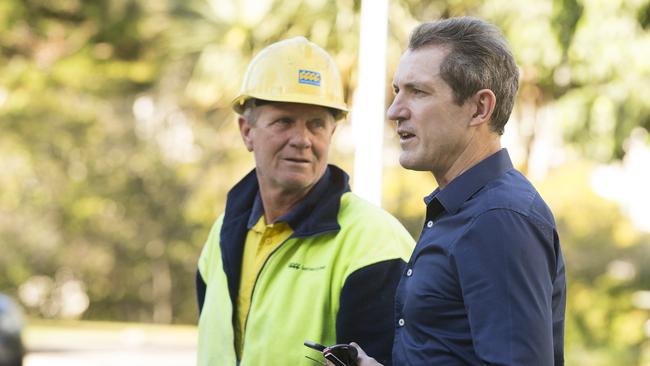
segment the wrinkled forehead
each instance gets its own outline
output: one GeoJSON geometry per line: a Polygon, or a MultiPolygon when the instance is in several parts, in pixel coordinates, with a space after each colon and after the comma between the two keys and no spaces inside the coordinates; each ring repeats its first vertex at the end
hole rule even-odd
{"type": "Polygon", "coordinates": [[[264,103],[256,108],[257,112],[260,116],[271,115],[284,115],[310,119],[312,118],[331,119],[333,120],[334,118],[331,112],[328,108],[322,106],[310,104],[283,102],[274,102],[270,101],[264,103]]]}

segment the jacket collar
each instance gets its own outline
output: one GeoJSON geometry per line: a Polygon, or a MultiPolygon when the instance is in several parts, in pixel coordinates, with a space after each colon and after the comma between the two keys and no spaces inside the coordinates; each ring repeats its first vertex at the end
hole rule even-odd
{"type": "MultiPolygon", "coordinates": [[[[293,237],[301,237],[314,235],[323,232],[341,230],[337,220],[340,203],[340,198],[343,193],[350,191],[348,182],[349,177],[343,170],[333,165],[329,165],[323,176],[310,191],[296,206],[275,221],[286,222],[294,232],[293,237]]],[[[240,189],[250,194],[251,190],[238,186],[254,186],[256,191],[249,207],[236,206],[239,210],[248,208],[250,213],[247,222],[247,230],[255,225],[264,213],[264,209],[260,194],[258,182],[254,170],[230,191],[234,192],[240,189]]],[[[226,206],[226,216],[230,212],[226,206]]],[[[232,200],[229,194],[228,201],[232,200]]]]}
{"type": "MultiPolygon", "coordinates": [[[[263,211],[259,194],[259,188],[256,171],[252,170],[238,183],[230,190],[227,196],[225,212],[220,234],[220,242],[223,266],[228,279],[229,291],[235,308],[241,272],[241,266],[244,242],[248,231],[248,224],[251,219],[259,218],[263,211]],[[256,198],[260,202],[255,204],[256,198]]],[[[287,222],[294,232],[291,237],[306,237],[341,230],[337,219],[340,206],[341,196],[350,190],[348,175],[341,169],[333,165],[328,165],[325,174],[303,200],[289,212],[281,217],[281,221],[287,222]]]]}

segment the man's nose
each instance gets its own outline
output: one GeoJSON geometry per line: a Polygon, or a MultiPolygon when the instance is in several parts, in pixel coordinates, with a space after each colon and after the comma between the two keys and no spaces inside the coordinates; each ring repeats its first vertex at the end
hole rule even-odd
{"type": "Polygon", "coordinates": [[[312,139],[311,133],[305,124],[297,123],[292,129],[289,143],[292,147],[301,148],[309,148],[311,145],[311,137],[312,139]]]}
{"type": "Polygon", "coordinates": [[[398,93],[394,98],[392,102],[387,111],[387,117],[389,120],[396,121],[408,119],[411,116],[408,110],[405,106],[402,99],[398,93]]]}

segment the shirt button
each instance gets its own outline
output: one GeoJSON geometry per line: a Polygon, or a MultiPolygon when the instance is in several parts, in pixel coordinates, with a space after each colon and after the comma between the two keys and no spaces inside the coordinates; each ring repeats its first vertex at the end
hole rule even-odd
{"type": "Polygon", "coordinates": [[[427,222],[426,226],[429,228],[431,228],[433,225],[433,220],[432,222],[431,220],[427,222]]]}
{"type": "Polygon", "coordinates": [[[404,319],[402,318],[401,317],[398,321],[398,325],[401,327],[403,327],[405,323],[404,319]]]}
{"type": "Polygon", "coordinates": [[[413,271],[413,270],[409,268],[406,273],[406,276],[409,277],[412,275],[413,271]]]}

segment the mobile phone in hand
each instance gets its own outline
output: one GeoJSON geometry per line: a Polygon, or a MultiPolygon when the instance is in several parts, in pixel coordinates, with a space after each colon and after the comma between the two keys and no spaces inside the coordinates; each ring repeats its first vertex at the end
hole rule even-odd
{"type": "Polygon", "coordinates": [[[305,341],[304,345],[322,353],[323,357],[332,363],[336,366],[356,366],[356,362],[358,354],[356,347],[346,344],[338,344],[327,347],[312,341],[305,341]]]}

